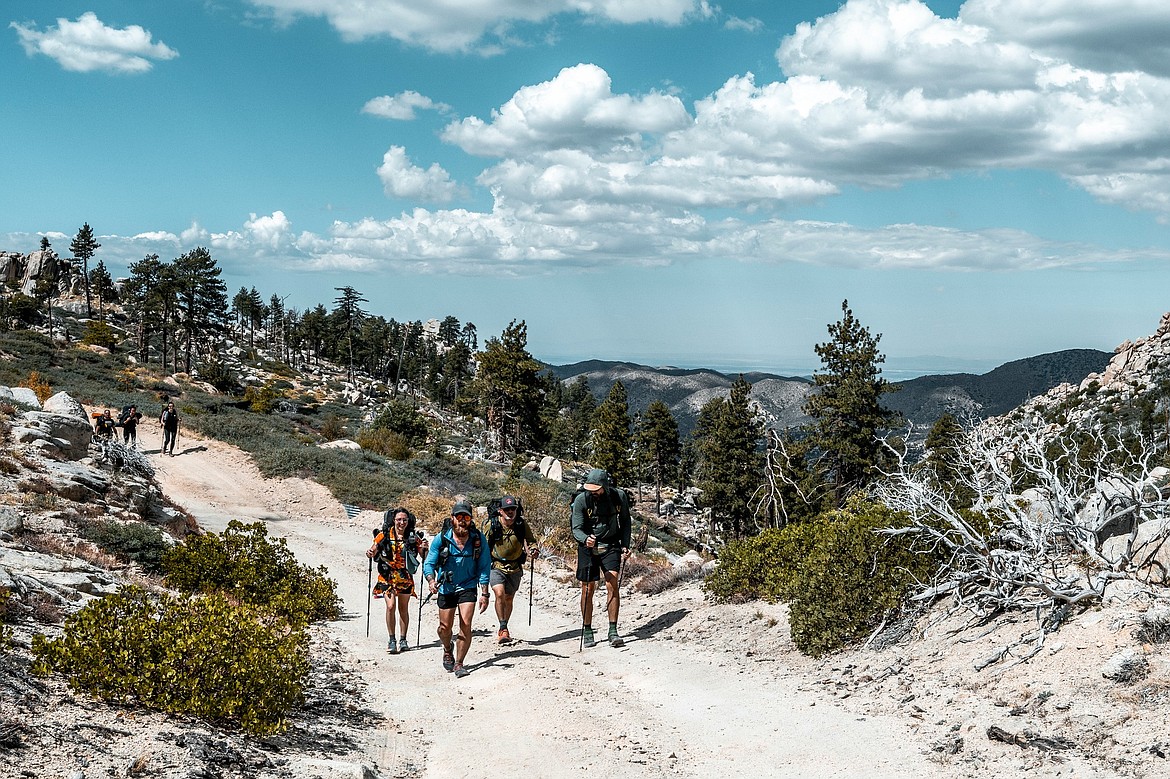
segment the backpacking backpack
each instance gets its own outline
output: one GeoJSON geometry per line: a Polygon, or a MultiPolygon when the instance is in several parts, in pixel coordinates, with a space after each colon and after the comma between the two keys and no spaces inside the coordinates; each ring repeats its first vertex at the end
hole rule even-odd
{"type": "MultiPolygon", "coordinates": [[[[500,517],[501,498],[492,498],[487,506],[490,525],[487,539],[489,551],[502,540],[504,530],[500,517]]],[[[516,507],[517,511],[512,530],[522,545],[526,534],[525,532],[526,526],[523,517],[523,506],[517,497],[516,507]]],[[[527,550],[524,549],[519,559],[509,560],[491,555],[494,561],[509,563],[517,563],[522,566],[527,560],[527,550]]]]}
{"type": "MultiPolygon", "coordinates": [[[[630,505],[628,495],[624,489],[617,487],[606,487],[605,492],[617,511],[620,525],[620,513],[623,505],[628,512],[630,505]]],[[[570,522],[571,520],[571,508],[580,495],[585,494],[585,512],[591,526],[590,530],[594,529],[594,505],[596,501],[592,494],[582,486],[579,486],[570,501],[570,522]]]]}
{"type": "Polygon", "coordinates": [[[124,423],[130,418],[131,414],[132,405],[127,405],[122,408],[119,414],[118,419],[118,423],[124,423]]]}
{"type": "MultiPolygon", "coordinates": [[[[439,568],[444,568],[450,555],[450,541],[448,533],[452,526],[452,519],[449,515],[444,520],[442,528],[439,534],[440,544],[437,563],[439,568]]],[[[482,549],[483,538],[482,534],[472,521],[469,531],[473,544],[473,559],[478,562],[482,549]]]]}
{"type": "MultiPolygon", "coordinates": [[[[382,539],[374,557],[380,557],[385,553],[386,547],[394,540],[390,537],[394,524],[394,518],[397,513],[404,512],[407,516],[407,527],[403,537],[399,542],[404,544],[404,557],[408,572],[412,575],[417,571],[418,565],[417,544],[407,542],[421,537],[421,533],[416,532],[416,518],[410,511],[404,508],[391,508],[384,513],[382,526],[380,531],[382,539]]],[[[375,535],[379,532],[376,528],[375,535]]]]}

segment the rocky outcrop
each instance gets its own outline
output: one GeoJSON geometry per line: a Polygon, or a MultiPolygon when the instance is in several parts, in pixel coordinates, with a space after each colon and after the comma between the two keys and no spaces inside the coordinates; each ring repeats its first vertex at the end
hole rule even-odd
{"type": "Polygon", "coordinates": [[[87,456],[92,433],[92,429],[86,420],[69,415],[38,411],[29,411],[14,419],[11,434],[13,442],[53,455],[58,455],[73,461],[87,456]]]}
{"type": "Polygon", "coordinates": [[[48,277],[56,280],[57,295],[73,295],[82,294],[84,287],[81,269],[68,260],[58,257],[53,249],[34,251],[27,255],[13,252],[0,252],[0,282],[9,285],[16,284],[22,293],[31,296],[41,278],[48,277]]]}

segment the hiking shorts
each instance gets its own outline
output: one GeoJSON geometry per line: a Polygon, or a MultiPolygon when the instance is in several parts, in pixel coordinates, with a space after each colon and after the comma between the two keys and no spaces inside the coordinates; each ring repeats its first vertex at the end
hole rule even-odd
{"type": "Polygon", "coordinates": [[[515,595],[519,588],[522,575],[522,570],[518,570],[513,573],[509,574],[492,567],[490,573],[489,584],[493,589],[497,586],[503,584],[505,593],[510,596],[515,595]]]}
{"type": "Polygon", "coordinates": [[[438,593],[438,608],[442,610],[455,609],[459,604],[466,603],[475,603],[478,598],[477,590],[473,589],[461,590],[451,593],[438,593]]]}
{"type": "Polygon", "coordinates": [[[622,554],[622,548],[615,543],[610,545],[602,554],[594,554],[592,550],[582,544],[578,544],[578,562],[576,576],[577,580],[583,582],[595,582],[600,580],[602,571],[617,573],[620,569],[622,554]]]}

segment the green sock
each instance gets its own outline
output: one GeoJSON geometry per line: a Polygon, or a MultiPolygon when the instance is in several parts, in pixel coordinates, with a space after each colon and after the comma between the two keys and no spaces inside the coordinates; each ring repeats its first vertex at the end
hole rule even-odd
{"type": "Polygon", "coordinates": [[[609,623],[609,635],[617,635],[618,632],[617,627],[617,622],[615,621],[609,623]]]}
{"type": "Polygon", "coordinates": [[[500,630],[507,629],[508,624],[508,620],[502,620],[499,623],[500,630]]]}

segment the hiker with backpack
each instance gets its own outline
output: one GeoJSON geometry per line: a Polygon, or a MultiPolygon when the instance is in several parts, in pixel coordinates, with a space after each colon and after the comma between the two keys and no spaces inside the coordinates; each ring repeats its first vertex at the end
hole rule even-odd
{"type": "Polygon", "coordinates": [[[608,593],[607,608],[609,622],[608,641],[614,647],[625,646],[617,628],[620,605],[620,574],[622,565],[629,554],[632,524],[629,499],[625,491],[614,486],[608,473],[602,469],[592,469],[587,475],[584,485],[572,502],[571,532],[578,543],[578,563],[576,577],[581,584],[582,645],[589,648],[596,644],[592,628],[593,596],[603,573],[608,593]]]}
{"type": "Polygon", "coordinates": [[[136,405],[129,405],[123,409],[119,417],[119,422],[123,429],[123,442],[128,446],[132,445],[136,446],[136,432],[138,423],[142,418],[142,414],[137,410],[136,405]]]}
{"type": "Polygon", "coordinates": [[[509,645],[512,640],[508,626],[508,622],[512,613],[514,597],[519,588],[524,565],[530,556],[534,559],[539,556],[536,539],[531,528],[522,516],[522,508],[519,498],[509,495],[489,504],[489,516],[488,547],[491,557],[490,586],[495,596],[495,609],[499,624],[497,638],[499,645],[509,645]]]}
{"type": "Polygon", "coordinates": [[[169,402],[160,415],[160,425],[163,427],[164,437],[162,448],[162,453],[174,456],[174,449],[177,439],[180,418],[173,402],[169,402]]]}
{"type": "Polygon", "coordinates": [[[426,553],[427,549],[423,534],[415,530],[416,520],[413,514],[405,508],[394,508],[385,512],[382,529],[374,538],[373,544],[366,555],[377,564],[378,580],[372,591],[373,598],[383,598],[385,602],[385,618],[388,635],[388,653],[395,654],[407,651],[409,647],[407,637],[409,622],[410,598],[416,595],[414,577],[419,565],[419,555],[426,553]]]}
{"type": "Polygon", "coordinates": [[[112,441],[117,424],[113,418],[112,413],[110,409],[106,409],[101,415],[95,418],[94,427],[94,432],[96,436],[112,441]]]}
{"type": "Polygon", "coordinates": [[[490,557],[484,548],[486,544],[482,534],[472,523],[473,510],[468,502],[462,500],[455,503],[442,531],[432,542],[423,567],[424,574],[432,594],[438,594],[439,622],[437,632],[443,648],[443,668],[461,679],[471,673],[463,666],[472,638],[472,623],[478,596],[479,612],[484,612],[488,605],[488,592],[490,557]],[[452,635],[456,610],[459,618],[459,630],[452,647],[452,635]]]}

